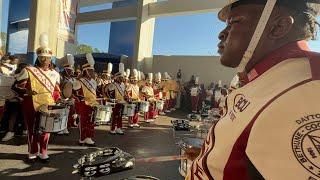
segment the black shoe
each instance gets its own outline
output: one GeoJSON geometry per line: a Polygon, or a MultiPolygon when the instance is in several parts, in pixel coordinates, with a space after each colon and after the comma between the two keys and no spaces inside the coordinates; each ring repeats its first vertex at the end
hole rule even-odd
{"type": "Polygon", "coordinates": [[[24,160],[25,163],[30,164],[34,164],[37,160],[37,158],[31,158],[33,159],[27,158],[24,160]]]}
{"type": "Polygon", "coordinates": [[[84,146],[89,147],[96,147],[96,146],[95,142],[94,144],[90,144],[84,143],[84,146]]]}
{"type": "Polygon", "coordinates": [[[50,158],[43,159],[39,157],[38,158],[39,162],[40,162],[44,164],[48,164],[50,162],[50,158]]]}

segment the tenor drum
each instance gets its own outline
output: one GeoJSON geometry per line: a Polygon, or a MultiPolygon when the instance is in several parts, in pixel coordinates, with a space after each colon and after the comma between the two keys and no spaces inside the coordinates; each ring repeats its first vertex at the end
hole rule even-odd
{"type": "Polygon", "coordinates": [[[144,101],[140,103],[140,111],[143,112],[148,112],[149,110],[150,103],[148,101],[144,101]]]}
{"type": "MultiPolygon", "coordinates": [[[[201,148],[204,141],[203,139],[195,138],[183,138],[179,143],[180,155],[183,156],[184,156],[187,149],[189,148],[193,148],[193,147],[197,148],[201,148]]],[[[192,161],[187,159],[183,159],[180,161],[179,172],[184,178],[187,174],[187,170],[190,169],[191,165],[192,165],[192,161]]]]}
{"type": "Polygon", "coordinates": [[[162,109],[163,111],[164,106],[164,102],[165,101],[159,100],[157,101],[156,102],[156,109],[161,111],[162,109]]]}
{"type": "Polygon", "coordinates": [[[16,96],[16,95],[11,89],[12,85],[14,84],[15,78],[12,76],[10,76],[0,75],[0,99],[10,99],[16,96]]]}
{"type": "Polygon", "coordinates": [[[125,104],[123,112],[123,115],[129,117],[133,117],[135,113],[135,111],[136,105],[134,104],[125,104]]]}
{"type": "Polygon", "coordinates": [[[112,113],[112,106],[110,105],[100,105],[98,106],[97,107],[97,108],[95,112],[94,120],[96,124],[108,124],[106,123],[110,122],[111,117],[112,113]]]}
{"type": "Polygon", "coordinates": [[[40,110],[40,115],[39,130],[42,132],[46,132],[50,133],[59,132],[64,130],[67,128],[67,124],[68,120],[69,109],[64,106],[48,106],[48,108],[46,111],[42,110],[40,110]]]}

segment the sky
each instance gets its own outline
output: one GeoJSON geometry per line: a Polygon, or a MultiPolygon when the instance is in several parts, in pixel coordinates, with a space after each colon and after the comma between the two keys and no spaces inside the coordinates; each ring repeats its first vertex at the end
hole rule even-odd
{"type": "MultiPolygon", "coordinates": [[[[156,19],[153,50],[153,54],[158,55],[217,55],[218,33],[224,28],[225,24],[217,19],[216,13],[206,13],[202,14],[195,14],[182,16],[162,17],[156,19]]],[[[81,44],[87,44],[104,52],[108,52],[110,27],[110,23],[106,22],[104,23],[100,23],[83,25],[79,25],[77,29],[77,41],[81,44]]],[[[86,8],[81,8],[79,12],[84,12],[105,9],[109,9],[113,6],[110,3],[86,8]]],[[[312,50],[320,52],[320,40],[310,42],[310,46],[312,50]]],[[[2,31],[6,30],[5,20],[8,8],[4,8],[2,19],[2,31]]],[[[8,0],[3,0],[4,2],[3,7],[7,7],[8,0]]],[[[320,17],[318,17],[319,23],[320,21],[320,17]]],[[[319,40],[320,38],[320,32],[319,34],[319,40]]]]}

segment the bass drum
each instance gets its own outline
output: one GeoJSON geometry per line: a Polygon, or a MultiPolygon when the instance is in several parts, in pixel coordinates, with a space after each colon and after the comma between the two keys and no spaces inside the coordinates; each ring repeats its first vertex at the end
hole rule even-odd
{"type": "Polygon", "coordinates": [[[66,98],[71,98],[72,94],[73,86],[72,82],[68,82],[70,81],[63,83],[61,90],[62,88],[62,92],[63,98],[68,99],[66,98]]]}

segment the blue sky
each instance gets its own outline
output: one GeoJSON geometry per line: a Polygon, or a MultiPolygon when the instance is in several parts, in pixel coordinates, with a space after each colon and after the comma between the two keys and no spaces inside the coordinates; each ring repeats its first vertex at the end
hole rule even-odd
{"type": "MultiPolygon", "coordinates": [[[[206,13],[204,14],[196,14],[184,16],[163,17],[156,19],[155,31],[154,38],[153,53],[159,55],[216,55],[217,53],[218,33],[224,28],[224,24],[217,19],[217,15],[214,13],[206,13]]],[[[110,23],[105,23],[91,24],[78,26],[78,31],[77,35],[79,43],[87,44],[106,52],[108,51],[109,41],[110,23]]],[[[81,9],[81,12],[103,9],[109,9],[113,5],[107,4],[81,9]]],[[[315,51],[320,52],[320,40],[310,42],[310,47],[315,51]]],[[[7,12],[3,10],[3,19],[6,19],[7,12]]],[[[4,7],[6,7],[8,0],[4,0],[4,7]]],[[[6,30],[6,25],[2,25],[2,30],[6,30]]],[[[4,20],[0,21],[4,23],[4,20]]],[[[320,17],[318,19],[320,22],[320,17]]]]}

